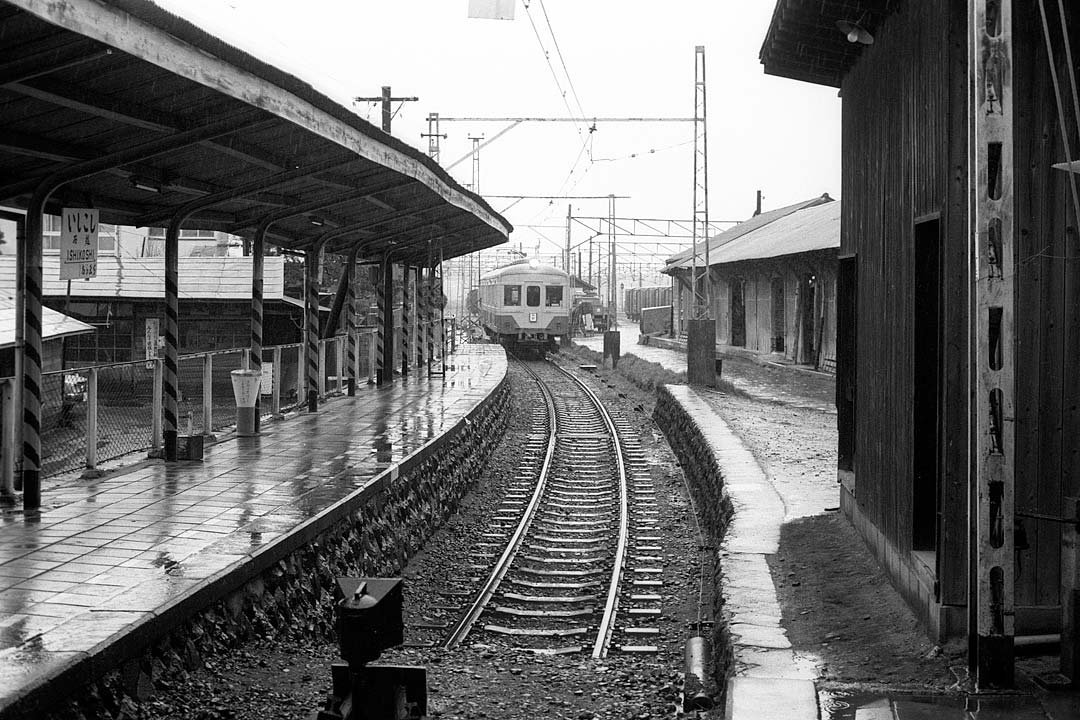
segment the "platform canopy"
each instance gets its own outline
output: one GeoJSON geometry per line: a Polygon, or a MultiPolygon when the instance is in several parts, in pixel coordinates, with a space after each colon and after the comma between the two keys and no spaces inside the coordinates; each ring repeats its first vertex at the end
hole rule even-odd
{"type": "Polygon", "coordinates": [[[33,192],[59,178],[74,177],[52,193],[45,211],[58,214],[61,207],[97,207],[102,222],[135,226],[165,227],[176,212],[196,208],[182,227],[250,235],[261,222],[271,222],[266,241],[288,249],[301,250],[322,239],[326,251],[376,257],[393,248],[393,262],[422,265],[432,256],[449,258],[505,242],[512,227],[479,196],[465,189],[422,152],[388,135],[298,79],[215,38],[198,27],[144,0],[64,0],[0,0],[0,205],[26,208],[33,192]]]}
{"type": "Polygon", "coordinates": [[[896,9],[900,0],[778,0],[760,52],[760,59],[765,68],[765,73],[827,86],[840,87],[843,77],[856,62],[867,39],[871,40],[885,18],[896,9]],[[847,39],[854,25],[866,32],[856,40],[847,39]]]}

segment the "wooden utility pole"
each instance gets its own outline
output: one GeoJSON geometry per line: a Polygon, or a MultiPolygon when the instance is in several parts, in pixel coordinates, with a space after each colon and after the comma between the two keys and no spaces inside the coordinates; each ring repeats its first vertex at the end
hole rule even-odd
{"type": "Polygon", "coordinates": [[[392,117],[391,106],[391,102],[399,102],[418,101],[419,97],[391,97],[391,86],[382,86],[382,95],[375,97],[355,97],[354,102],[379,102],[382,106],[382,122],[381,127],[384,132],[390,134],[392,117]]]}
{"type": "Polygon", "coordinates": [[[973,525],[969,606],[969,662],[978,689],[1008,687],[1014,685],[1014,555],[1015,397],[1015,262],[1013,173],[1013,68],[1011,0],[969,0],[969,86],[971,111],[969,153],[970,239],[974,261],[971,280],[972,344],[970,351],[974,433],[970,521],[973,525]]]}

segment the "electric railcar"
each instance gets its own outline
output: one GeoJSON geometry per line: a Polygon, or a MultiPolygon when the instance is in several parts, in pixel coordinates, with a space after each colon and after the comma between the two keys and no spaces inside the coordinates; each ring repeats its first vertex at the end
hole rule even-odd
{"type": "Polygon", "coordinates": [[[531,260],[523,260],[498,268],[480,277],[479,307],[481,322],[488,337],[510,349],[530,349],[554,351],[557,344],[566,345],[570,330],[570,313],[571,291],[569,275],[563,270],[531,260]]]}

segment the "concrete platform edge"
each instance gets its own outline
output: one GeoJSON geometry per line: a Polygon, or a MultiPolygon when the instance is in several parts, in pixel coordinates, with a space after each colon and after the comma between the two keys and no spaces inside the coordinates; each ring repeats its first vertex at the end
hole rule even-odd
{"type": "MultiPolygon", "coordinates": [[[[793,720],[817,720],[818,712],[814,671],[798,665],[781,624],[781,613],[776,589],[767,565],[767,557],[777,551],[780,527],[784,518],[783,502],[749,451],[695,389],[682,385],[667,385],[657,404],[673,403],[684,419],[681,423],[685,431],[698,436],[697,444],[709,447],[713,467],[718,471],[719,499],[711,502],[731,506],[719,551],[722,601],[720,618],[724,624],[717,635],[724,640],[726,720],[757,720],[768,716],[793,720]]],[[[716,513],[717,509],[702,508],[705,515],[716,513]]]]}

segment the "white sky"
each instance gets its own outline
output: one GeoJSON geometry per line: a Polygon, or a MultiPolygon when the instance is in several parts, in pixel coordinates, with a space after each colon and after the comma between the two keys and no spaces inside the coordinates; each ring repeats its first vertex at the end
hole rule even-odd
{"type": "MultiPolygon", "coordinates": [[[[379,96],[382,85],[390,85],[394,96],[418,96],[420,101],[396,105],[392,134],[426,152],[427,113],[436,112],[445,117],[565,117],[578,110],[558,56],[560,50],[585,117],[694,117],[694,46],[706,46],[710,220],[742,220],[753,213],[756,189],[763,191],[766,210],[827,193],[840,197],[840,102],[836,90],[764,75],[758,56],[775,0],[529,0],[518,0],[514,21],[468,19],[466,0],[154,0],[235,45],[297,75],[346,106],[354,96],[379,96]],[[545,49],[567,98],[565,103],[545,56],[545,49]]],[[[485,195],[627,195],[615,205],[618,217],[690,219],[693,213],[693,123],[600,123],[593,135],[571,123],[527,123],[519,126],[480,151],[480,192],[485,195]]],[[[517,228],[510,242],[551,254],[564,243],[568,203],[576,216],[605,216],[607,200],[488,200],[517,228]]],[[[471,152],[470,135],[495,136],[506,123],[443,122],[442,161],[444,166],[471,152]]],[[[358,104],[355,111],[377,125],[382,121],[379,104],[358,104]]],[[[472,183],[472,164],[467,159],[451,171],[461,183],[472,183]]]]}

